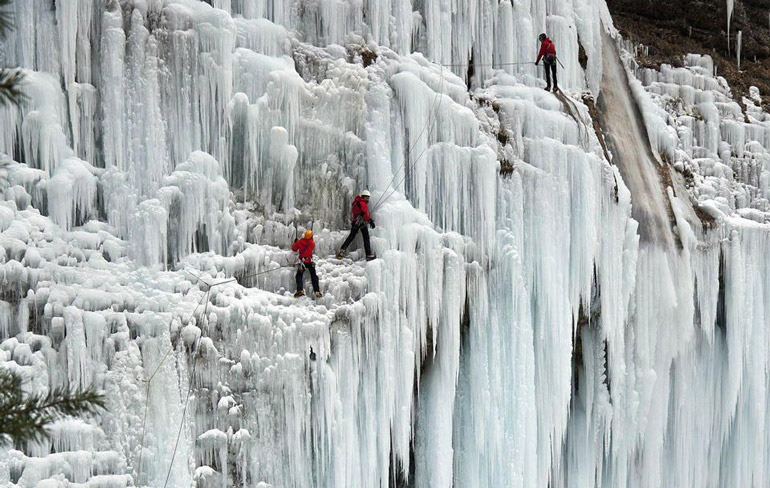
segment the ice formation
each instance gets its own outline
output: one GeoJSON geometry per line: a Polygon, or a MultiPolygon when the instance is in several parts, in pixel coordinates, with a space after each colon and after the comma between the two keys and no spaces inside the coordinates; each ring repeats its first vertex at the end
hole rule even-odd
{"type": "Polygon", "coordinates": [[[732,17],[734,9],[734,4],[735,0],[726,0],[727,27],[728,53],[730,50],[730,29],[732,17]]]}
{"type": "Polygon", "coordinates": [[[26,68],[28,101],[21,109],[0,106],[0,364],[23,375],[28,391],[92,385],[106,392],[108,409],[96,418],[68,419],[53,425],[48,442],[0,449],[0,485],[24,487],[224,486],[281,487],[491,486],[660,487],[763,486],[770,475],[769,379],[770,355],[770,116],[762,110],[758,90],[737,104],[708,56],[689,55],[683,68],[639,69],[629,46],[620,44],[603,0],[550,1],[348,0],[308,1],[192,0],[16,0],[12,6],[17,30],[0,43],[0,64],[26,68]],[[332,257],[347,232],[350,200],[364,187],[373,190],[376,261],[364,265],[360,249],[341,261],[332,257]],[[324,299],[292,299],[294,254],[287,250],[297,231],[313,226],[324,299]],[[561,97],[546,93],[532,61],[538,33],[545,30],[559,47],[561,97]],[[626,109],[609,111],[612,98],[626,109]]]}

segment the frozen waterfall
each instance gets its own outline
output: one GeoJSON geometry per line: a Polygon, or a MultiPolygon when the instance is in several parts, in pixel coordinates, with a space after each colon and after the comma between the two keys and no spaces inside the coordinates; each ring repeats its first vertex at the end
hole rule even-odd
{"type": "Polygon", "coordinates": [[[20,107],[0,106],[0,366],[21,374],[27,391],[93,386],[105,392],[107,409],[96,417],[59,420],[42,443],[0,446],[0,485],[12,487],[426,487],[762,487],[770,477],[770,118],[756,90],[739,105],[707,56],[688,55],[682,67],[640,68],[615,31],[604,0],[13,0],[14,31],[0,41],[0,66],[25,68],[27,101],[20,107]],[[377,260],[367,263],[357,247],[342,261],[333,256],[348,231],[352,198],[370,188],[377,227],[371,233],[377,260]],[[297,232],[313,227],[323,298],[295,300],[292,242],[297,232]],[[543,90],[542,67],[533,66],[539,32],[548,32],[559,53],[559,97],[543,90]]]}

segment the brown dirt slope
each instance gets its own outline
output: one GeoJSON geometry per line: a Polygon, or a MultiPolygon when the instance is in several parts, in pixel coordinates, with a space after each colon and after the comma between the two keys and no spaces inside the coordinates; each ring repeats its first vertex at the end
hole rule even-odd
{"type": "Polygon", "coordinates": [[[724,0],[625,0],[607,0],[616,26],[625,37],[649,47],[649,55],[639,58],[641,65],[657,68],[663,63],[681,67],[682,56],[688,53],[710,54],[714,60],[718,74],[725,77],[732,88],[734,98],[739,101],[751,85],[757,86],[762,94],[764,104],[770,106],[770,0],[736,0],[730,28],[730,51],[728,56],[726,5],[724,0]],[[735,55],[735,36],[739,30],[743,33],[741,71],[738,71],[735,55]]]}

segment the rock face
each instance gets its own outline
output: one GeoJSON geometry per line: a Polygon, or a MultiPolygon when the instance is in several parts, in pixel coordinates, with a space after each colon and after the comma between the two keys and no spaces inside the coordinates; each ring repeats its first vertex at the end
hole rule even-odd
{"type": "Polygon", "coordinates": [[[458,487],[745,487],[762,485],[770,467],[770,260],[770,120],[755,89],[738,101],[708,55],[683,55],[677,65],[641,66],[618,35],[604,1],[213,0],[14,1],[16,31],[0,45],[0,63],[26,69],[28,102],[20,108],[0,106],[0,364],[23,376],[28,391],[91,385],[106,392],[108,409],[95,418],[65,419],[40,444],[0,446],[0,487],[226,486],[311,488],[458,487]],[[313,228],[323,299],[293,299],[296,257],[289,245],[307,228],[313,228]],[[365,188],[372,192],[374,262],[366,262],[358,241],[344,260],[334,256],[350,227],[350,202],[365,188]],[[534,59],[539,32],[547,32],[558,46],[560,93],[548,93],[534,59]]]}

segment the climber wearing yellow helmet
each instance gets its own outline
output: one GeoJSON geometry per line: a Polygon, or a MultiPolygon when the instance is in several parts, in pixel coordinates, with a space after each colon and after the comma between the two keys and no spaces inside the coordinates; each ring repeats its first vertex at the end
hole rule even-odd
{"type": "Polygon", "coordinates": [[[305,295],[303,280],[304,270],[306,269],[310,272],[311,280],[316,299],[322,297],[320,289],[319,281],[313,261],[313,253],[315,245],[312,230],[306,230],[302,239],[295,240],[291,247],[293,251],[298,253],[299,261],[297,267],[297,272],[295,277],[297,290],[294,297],[300,297],[305,295]]]}

